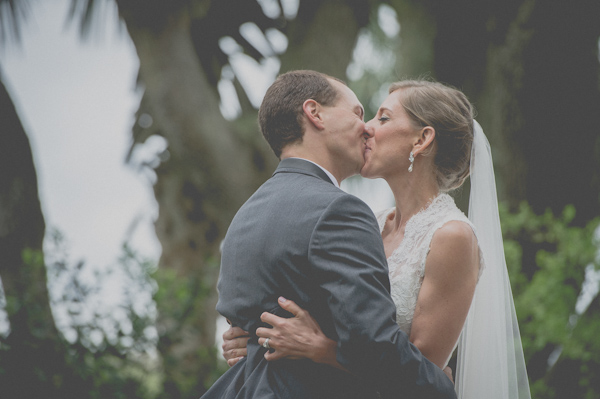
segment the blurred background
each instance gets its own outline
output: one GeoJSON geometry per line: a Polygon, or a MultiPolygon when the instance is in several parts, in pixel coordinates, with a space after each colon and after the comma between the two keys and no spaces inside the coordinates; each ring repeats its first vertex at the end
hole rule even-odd
{"type": "MultiPolygon", "coordinates": [[[[429,77],[462,89],[473,102],[493,150],[507,261],[521,330],[533,398],[600,398],[600,307],[599,286],[600,162],[600,2],[594,0],[542,2],[531,0],[139,0],[0,0],[0,398],[198,398],[227,367],[220,358],[218,338],[223,324],[214,312],[220,243],[236,210],[272,172],[278,162],[257,130],[256,113],[265,91],[278,73],[294,69],[314,69],[346,80],[365,106],[367,120],[374,115],[391,82],[405,78],[429,77]]],[[[375,211],[394,205],[384,183],[352,177],[342,187],[364,199],[375,211]]],[[[467,209],[469,185],[453,193],[458,204],[467,209]]]]}

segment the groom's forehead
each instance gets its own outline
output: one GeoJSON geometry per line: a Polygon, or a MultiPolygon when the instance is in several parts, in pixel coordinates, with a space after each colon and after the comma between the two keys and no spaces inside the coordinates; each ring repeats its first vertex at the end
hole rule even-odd
{"type": "Polygon", "coordinates": [[[336,105],[339,105],[344,102],[351,108],[359,107],[362,109],[362,105],[358,99],[356,95],[349,87],[344,84],[334,80],[330,80],[332,85],[338,94],[336,101],[336,105]]]}

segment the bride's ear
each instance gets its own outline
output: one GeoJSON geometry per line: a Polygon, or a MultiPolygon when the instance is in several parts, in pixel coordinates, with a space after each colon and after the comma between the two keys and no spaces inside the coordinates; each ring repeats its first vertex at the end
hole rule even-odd
{"type": "Polygon", "coordinates": [[[414,155],[420,154],[425,156],[430,154],[434,149],[435,130],[432,126],[427,126],[423,128],[423,129],[418,140],[414,146],[414,150],[413,151],[414,155]]]}
{"type": "Polygon", "coordinates": [[[319,103],[311,99],[307,99],[303,104],[303,111],[309,122],[319,130],[324,130],[324,125],[322,115],[322,107],[319,103]]]}

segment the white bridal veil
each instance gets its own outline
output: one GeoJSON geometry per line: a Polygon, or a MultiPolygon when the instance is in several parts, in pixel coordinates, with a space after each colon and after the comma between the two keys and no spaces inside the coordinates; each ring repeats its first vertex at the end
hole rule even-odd
{"type": "Polygon", "coordinates": [[[485,268],[479,280],[468,316],[459,341],[456,381],[456,390],[459,399],[531,399],[520,336],[506,263],[504,255],[492,158],[489,143],[479,123],[474,120],[474,138],[471,155],[470,171],[471,191],[469,203],[469,218],[475,226],[480,247],[484,258],[485,268]]]}

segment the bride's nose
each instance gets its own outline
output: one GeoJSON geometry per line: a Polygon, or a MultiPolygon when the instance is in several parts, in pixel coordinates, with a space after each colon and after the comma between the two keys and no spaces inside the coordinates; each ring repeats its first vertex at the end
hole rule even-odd
{"type": "Polygon", "coordinates": [[[365,123],[364,128],[363,136],[368,139],[369,138],[373,137],[373,128],[367,123],[365,123]]]}

